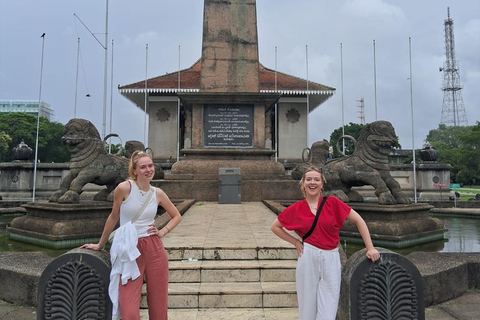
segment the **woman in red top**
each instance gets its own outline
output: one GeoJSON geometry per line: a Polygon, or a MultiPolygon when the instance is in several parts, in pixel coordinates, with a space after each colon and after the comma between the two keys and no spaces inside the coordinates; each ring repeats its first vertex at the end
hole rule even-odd
{"type": "Polygon", "coordinates": [[[309,237],[305,239],[304,243],[288,233],[285,229],[294,231],[302,238],[307,234],[311,227],[316,215],[318,207],[323,199],[322,192],[325,180],[320,168],[310,167],[304,173],[300,183],[302,192],[305,198],[286,208],[275,220],[272,225],[271,230],[282,239],[291,243],[296,247],[298,254],[298,259],[296,271],[296,280],[299,315],[299,320],[334,320],[337,312],[340,291],[341,275],[341,264],[338,250],[339,238],[339,231],[343,226],[343,221],[347,219],[356,225],[367,249],[366,257],[374,262],[379,259],[380,255],[373,245],[371,240],[369,231],[365,222],[357,212],[335,197],[328,197],[323,207],[315,228],[309,237]]]}

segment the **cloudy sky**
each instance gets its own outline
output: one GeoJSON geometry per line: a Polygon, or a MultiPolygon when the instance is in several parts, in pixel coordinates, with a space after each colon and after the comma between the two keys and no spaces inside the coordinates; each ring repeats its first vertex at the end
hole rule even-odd
{"type": "MultiPolygon", "coordinates": [[[[307,79],[306,47],[308,47],[308,79],[337,89],[337,93],[310,115],[308,144],[329,137],[333,130],[342,126],[342,97],[345,123],[360,123],[358,100],[364,98],[366,123],[375,121],[374,60],[376,67],[377,119],[392,122],[403,148],[412,148],[411,92],[413,96],[414,141],[416,149],[421,147],[429,130],[437,128],[441,118],[443,99],[442,85],[443,75],[439,70],[445,60],[444,25],[448,6],[454,23],[456,58],[459,62],[463,99],[469,126],[480,120],[480,0],[300,0],[257,0],[257,13],[260,62],[269,68],[275,69],[275,47],[277,47],[277,71],[307,79]],[[410,88],[410,69],[409,36],[411,41],[412,92],[410,88]],[[341,81],[341,58],[343,58],[343,91],[341,81]],[[375,39],[375,60],[373,45],[375,39]]],[[[41,34],[45,32],[41,98],[54,109],[56,121],[64,123],[73,118],[77,91],[76,116],[92,121],[101,134],[103,119],[105,12],[105,0],[0,0],[0,99],[35,100],[39,99],[42,52],[41,34]],[[78,84],[76,82],[78,56],[78,84]]],[[[203,0],[149,0],[109,0],[108,41],[108,90],[106,132],[110,132],[110,106],[111,60],[113,51],[113,118],[111,131],[119,134],[122,140],[143,140],[144,113],[116,91],[117,86],[142,81],[146,75],[152,77],[190,67],[201,55],[203,0]],[[148,43],[148,65],[146,61],[148,43]]]]}

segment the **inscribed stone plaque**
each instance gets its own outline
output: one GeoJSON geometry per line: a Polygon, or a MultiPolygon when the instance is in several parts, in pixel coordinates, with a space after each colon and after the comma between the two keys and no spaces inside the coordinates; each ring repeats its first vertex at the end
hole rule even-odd
{"type": "Polygon", "coordinates": [[[204,148],[253,148],[253,120],[254,106],[244,104],[212,105],[204,105],[204,148]]]}

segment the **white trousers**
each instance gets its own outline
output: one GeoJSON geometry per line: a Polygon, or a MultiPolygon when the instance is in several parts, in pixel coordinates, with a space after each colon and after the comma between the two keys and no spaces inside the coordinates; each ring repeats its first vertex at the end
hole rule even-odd
{"type": "Polygon", "coordinates": [[[304,242],[304,248],[302,256],[298,260],[296,270],[296,283],[299,312],[299,320],[335,320],[339,301],[341,278],[341,263],[338,248],[331,250],[323,250],[304,242]]]}

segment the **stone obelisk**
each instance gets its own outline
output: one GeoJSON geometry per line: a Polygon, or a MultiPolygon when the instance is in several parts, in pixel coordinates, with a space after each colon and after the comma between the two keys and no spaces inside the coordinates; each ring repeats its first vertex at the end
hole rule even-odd
{"type": "Polygon", "coordinates": [[[259,80],[258,73],[259,67],[256,4],[256,0],[205,0],[201,66],[201,92],[259,93],[259,80]]]}

